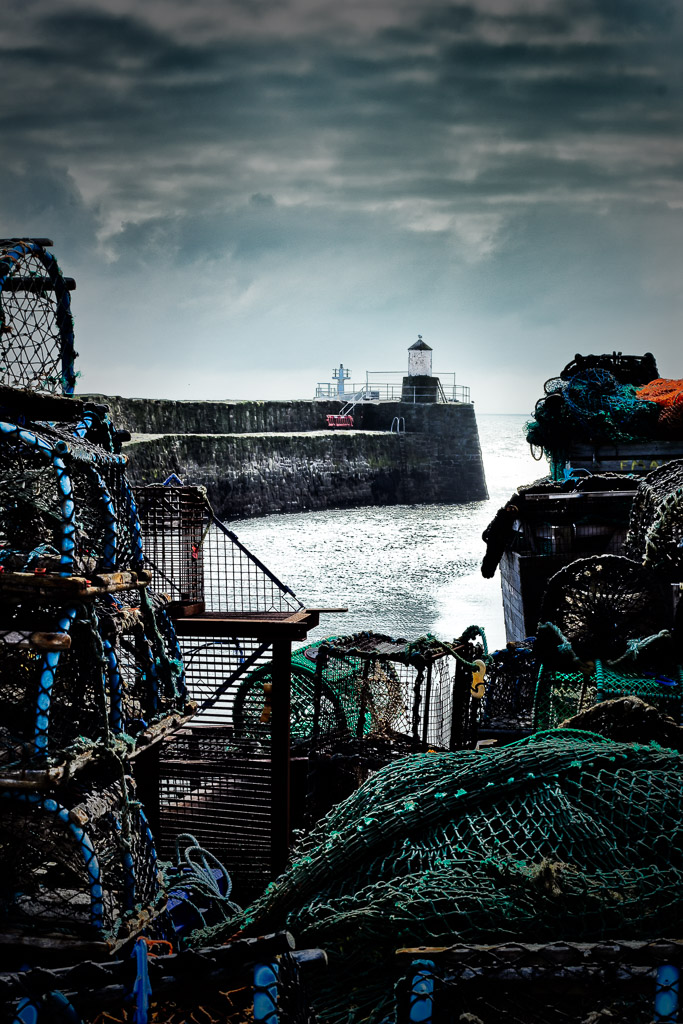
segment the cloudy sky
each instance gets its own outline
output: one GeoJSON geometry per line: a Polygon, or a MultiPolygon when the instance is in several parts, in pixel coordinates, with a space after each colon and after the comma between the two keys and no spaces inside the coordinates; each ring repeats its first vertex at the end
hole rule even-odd
{"type": "Polygon", "coordinates": [[[74,310],[82,390],[181,398],[307,397],[341,359],[359,380],[367,371],[402,369],[418,332],[434,349],[435,370],[455,371],[482,411],[528,412],[543,384],[579,351],[655,352],[662,375],[683,377],[683,186],[683,6],[679,0],[473,0],[461,3],[389,0],[6,0],[0,21],[3,88],[0,97],[0,235],[51,236],[64,273],[77,277],[74,310]]]}

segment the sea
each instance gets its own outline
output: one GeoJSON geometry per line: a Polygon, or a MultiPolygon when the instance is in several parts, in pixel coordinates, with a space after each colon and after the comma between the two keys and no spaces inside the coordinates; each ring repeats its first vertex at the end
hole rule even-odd
{"type": "Polygon", "coordinates": [[[347,607],[347,613],[321,615],[320,626],[309,634],[308,641],[365,630],[411,641],[428,632],[449,641],[474,624],[484,628],[490,651],[505,645],[500,579],[498,572],[491,580],[481,577],[480,566],[485,549],[481,536],[487,524],[518,487],[548,473],[546,462],[534,462],[524,436],[525,415],[485,414],[477,415],[489,500],[453,504],[398,505],[278,514],[229,524],[240,540],[288,586],[307,607],[347,607]]]}

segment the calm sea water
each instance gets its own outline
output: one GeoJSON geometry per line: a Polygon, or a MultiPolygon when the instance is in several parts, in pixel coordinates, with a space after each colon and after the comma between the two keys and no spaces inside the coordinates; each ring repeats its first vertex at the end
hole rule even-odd
{"type": "Polygon", "coordinates": [[[490,499],[457,505],[388,506],[276,515],[230,524],[242,542],[310,607],[349,606],[347,614],[321,616],[321,626],[309,635],[309,640],[366,629],[411,640],[429,631],[446,640],[459,635],[471,623],[484,627],[491,650],[505,643],[499,574],[485,581],[479,569],[484,550],[481,532],[518,486],[545,474],[547,466],[534,462],[523,434],[525,415],[480,415],[478,423],[490,499]]]}

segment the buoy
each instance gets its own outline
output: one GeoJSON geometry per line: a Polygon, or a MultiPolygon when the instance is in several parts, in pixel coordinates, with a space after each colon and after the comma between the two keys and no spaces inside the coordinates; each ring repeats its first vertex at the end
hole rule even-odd
{"type": "Polygon", "coordinates": [[[484,681],[486,670],[486,666],[483,660],[478,659],[473,662],[475,668],[473,674],[472,682],[470,690],[472,696],[476,699],[480,699],[484,696],[486,688],[484,681]]]}

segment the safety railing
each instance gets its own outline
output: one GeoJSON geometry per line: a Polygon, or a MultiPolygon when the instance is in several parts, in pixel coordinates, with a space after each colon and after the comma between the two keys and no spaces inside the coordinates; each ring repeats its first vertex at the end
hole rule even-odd
{"type": "Polygon", "coordinates": [[[452,403],[471,404],[470,387],[459,385],[445,384],[441,381],[437,388],[420,386],[406,387],[401,383],[370,382],[369,384],[350,384],[342,394],[338,392],[336,384],[320,383],[316,385],[315,399],[338,399],[354,405],[359,402],[378,401],[401,401],[418,402],[428,400],[440,403],[452,403]]]}

